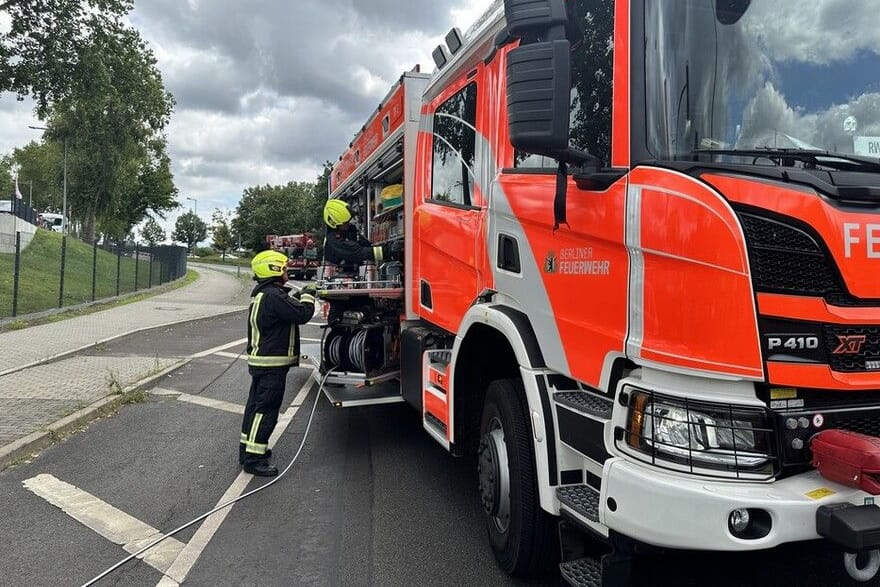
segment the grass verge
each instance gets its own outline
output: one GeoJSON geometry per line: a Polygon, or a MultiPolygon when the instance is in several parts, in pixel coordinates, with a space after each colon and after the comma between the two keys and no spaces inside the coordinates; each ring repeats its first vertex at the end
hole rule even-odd
{"type": "Polygon", "coordinates": [[[199,277],[198,272],[190,268],[185,277],[177,281],[161,286],[156,286],[152,289],[120,299],[114,299],[97,302],[86,307],[62,311],[44,317],[29,319],[21,319],[12,321],[0,326],[0,332],[22,329],[43,324],[52,323],[80,316],[87,315],[116,307],[138,302],[188,285],[196,281],[199,277]]]}
{"type": "MultiPolygon", "coordinates": [[[[119,256],[114,252],[105,251],[71,237],[67,238],[64,259],[64,276],[63,295],[61,295],[62,239],[60,234],[52,231],[38,230],[30,244],[21,254],[18,287],[17,314],[24,315],[43,311],[58,307],[60,297],[62,306],[72,306],[92,301],[93,283],[95,300],[104,299],[159,285],[161,264],[144,255],[135,258],[133,254],[119,256]]],[[[14,254],[1,254],[0,259],[0,317],[12,315],[14,291],[14,254]]]]}

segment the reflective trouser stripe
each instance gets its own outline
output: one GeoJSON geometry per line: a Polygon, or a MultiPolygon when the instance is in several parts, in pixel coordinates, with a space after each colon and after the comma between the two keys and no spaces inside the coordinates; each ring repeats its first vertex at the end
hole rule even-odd
{"type": "Polygon", "coordinates": [[[382,246],[374,246],[373,249],[374,256],[374,260],[378,263],[381,263],[384,259],[382,246]]]}
{"type": "Polygon", "coordinates": [[[256,454],[265,454],[268,448],[268,444],[260,444],[256,442],[257,434],[262,420],[263,414],[261,413],[256,413],[253,420],[250,433],[245,442],[245,448],[246,452],[256,454]]]}
{"type": "Polygon", "coordinates": [[[282,367],[291,366],[297,363],[299,359],[298,355],[286,356],[258,356],[251,354],[248,358],[248,365],[255,367],[282,367]]]}
{"type": "Polygon", "coordinates": [[[261,444],[248,441],[248,436],[243,433],[241,435],[241,444],[245,445],[245,450],[250,453],[257,454],[265,454],[268,449],[268,444],[261,444]]]}

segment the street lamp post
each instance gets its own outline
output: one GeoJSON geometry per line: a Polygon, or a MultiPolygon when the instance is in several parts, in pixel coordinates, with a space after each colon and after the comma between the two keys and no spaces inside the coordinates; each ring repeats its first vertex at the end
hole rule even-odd
{"type": "MultiPolygon", "coordinates": [[[[63,181],[63,194],[62,217],[62,235],[66,235],[67,223],[66,213],[67,207],[67,170],[68,148],[68,139],[65,135],[64,142],[64,158],[63,181]]],[[[35,126],[29,125],[29,128],[36,130],[41,130],[48,131],[48,127],[35,126]]]]}
{"type": "Polygon", "coordinates": [[[186,200],[192,201],[194,204],[194,213],[197,217],[197,200],[194,198],[190,197],[186,197],[186,200]]]}

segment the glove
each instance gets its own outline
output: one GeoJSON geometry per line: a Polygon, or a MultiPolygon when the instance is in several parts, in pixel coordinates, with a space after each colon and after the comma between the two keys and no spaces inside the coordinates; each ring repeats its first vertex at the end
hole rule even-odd
{"type": "Polygon", "coordinates": [[[317,292],[317,288],[313,283],[309,283],[301,288],[297,294],[297,297],[301,303],[308,303],[315,304],[315,299],[317,292]]]}

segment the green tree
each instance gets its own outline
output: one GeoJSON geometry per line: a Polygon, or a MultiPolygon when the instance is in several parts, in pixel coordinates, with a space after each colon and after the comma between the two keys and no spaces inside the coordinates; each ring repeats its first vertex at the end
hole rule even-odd
{"type": "Polygon", "coordinates": [[[176,222],[174,230],[172,234],[172,239],[179,242],[186,243],[191,252],[196,244],[205,240],[208,234],[208,225],[193,212],[187,212],[179,217],[176,222]]]}
{"type": "Polygon", "coordinates": [[[149,217],[140,231],[141,238],[151,247],[164,241],[166,237],[166,232],[154,218],[149,217]]]}
{"type": "Polygon", "coordinates": [[[26,202],[30,199],[30,181],[33,186],[33,207],[40,211],[61,211],[62,207],[63,169],[61,151],[56,143],[33,141],[22,147],[17,148],[7,158],[9,165],[17,168],[22,192],[26,202]]]}
{"type": "Polygon", "coordinates": [[[216,208],[212,216],[212,224],[210,230],[213,241],[212,245],[214,249],[220,252],[223,259],[225,259],[226,252],[234,247],[233,235],[230,226],[229,215],[216,208]]]}
{"type": "Polygon", "coordinates": [[[297,234],[314,230],[320,227],[320,208],[323,204],[323,200],[318,200],[315,193],[315,184],[307,182],[291,182],[282,186],[259,186],[246,188],[236,210],[237,217],[232,221],[233,232],[241,237],[241,242],[244,247],[259,251],[265,248],[265,237],[270,234],[297,234]]]}
{"type": "Polygon", "coordinates": [[[14,92],[20,98],[30,95],[36,101],[38,117],[44,120],[49,113],[50,105],[69,96],[73,91],[74,77],[70,74],[78,69],[83,48],[88,45],[95,34],[106,28],[116,26],[133,7],[133,0],[10,0],[0,5],[11,22],[8,32],[0,34],[0,91],[14,92]]]}
{"type": "Polygon", "coordinates": [[[154,55],[137,31],[127,27],[121,20],[103,23],[86,42],[78,46],[79,54],[71,72],[71,90],[49,106],[47,139],[61,145],[66,138],[69,146],[68,167],[68,202],[71,216],[83,222],[85,239],[91,240],[99,229],[117,239],[126,234],[151,211],[161,215],[177,206],[164,134],[173,106],[173,98],[165,91],[154,55]]]}
{"type": "Polygon", "coordinates": [[[14,192],[14,182],[12,170],[12,158],[7,156],[0,159],[0,200],[5,200],[10,198],[14,192]]]}

